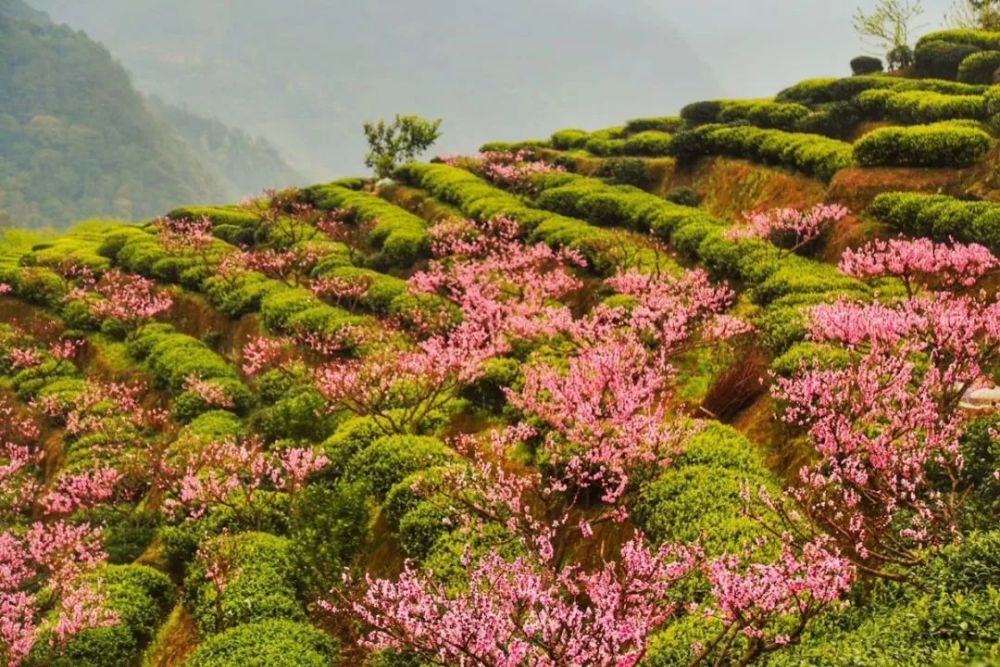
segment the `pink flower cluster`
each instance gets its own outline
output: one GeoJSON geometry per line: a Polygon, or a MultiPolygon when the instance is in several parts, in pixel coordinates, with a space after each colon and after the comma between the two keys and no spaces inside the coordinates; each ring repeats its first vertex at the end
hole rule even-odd
{"type": "Polygon", "coordinates": [[[123,477],[118,470],[108,467],[100,467],[80,473],[68,473],[59,476],[52,488],[47,491],[40,501],[40,505],[48,515],[69,515],[79,510],[95,506],[110,501],[115,495],[116,487],[123,477]]]}
{"type": "Polygon", "coordinates": [[[533,152],[528,150],[521,150],[514,152],[507,151],[491,152],[485,152],[480,155],[482,171],[487,179],[493,182],[523,193],[530,193],[533,189],[532,179],[535,175],[549,173],[566,171],[563,167],[545,162],[536,158],[533,152]]]}
{"type": "Polygon", "coordinates": [[[224,387],[217,382],[209,380],[204,380],[195,375],[191,375],[185,379],[184,386],[184,390],[196,394],[208,406],[230,409],[235,408],[235,403],[232,398],[228,395],[224,387]]]}
{"type": "Polygon", "coordinates": [[[227,255],[219,265],[219,272],[223,274],[242,274],[249,271],[257,271],[271,278],[282,281],[289,285],[298,285],[320,259],[319,251],[311,248],[298,246],[291,249],[283,250],[268,248],[251,250],[247,249],[227,255]]]}
{"type": "Polygon", "coordinates": [[[155,225],[159,231],[159,243],[169,252],[180,255],[195,255],[204,253],[214,242],[213,229],[213,222],[206,216],[202,216],[200,220],[162,218],[155,221],[155,225]]]}
{"type": "Polygon", "coordinates": [[[967,391],[983,382],[1000,357],[1000,302],[993,296],[929,290],[943,287],[968,288],[998,266],[998,260],[983,247],[899,239],[886,242],[878,241],[845,254],[840,267],[852,276],[866,279],[896,277],[907,287],[904,298],[871,303],[842,300],[812,308],[810,336],[814,341],[846,347],[852,354],[834,368],[806,364],[790,378],[777,378],[772,393],[786,405],[783,419],[806,430],[819,459],[801,470],[801,485],[790,492],[811,520],[828,530],[845,556],[876,574],[886,565],[912,565],[920,561],[919,549],[951,539],[957,534],[957,512],[965,496],[962,474],[964,463],[959,445],[966,417],[958,408],[967,391]],[[952,480],[950,490],[940,490],[929,475],[932,469],[952,480]]]}
{"type": "Polygon", "coordinates": [[[22,537],[8,531],[0,535],[0,653],[11,667],[17,667],[28,655],[47,629],[53,629],[53,641],[61,642],[89,627],[104,627],[117,624],[118,615],[104,607],[105,598],[81,578],[104,561],[105,555],[101,549],[101,531],[84,524],[74,526],[60,521],[50,523],[33,522],[22,537]],[[54,614],[46,615],[41,598],[47,593],[37,591],[36,581],[45,580],[47,588],[60,604],[54,614]]]}
{"type": "Polygon", "coordinates": [[[847,208],[834,204],[818,204],[808,210],[800,210],[792,208],[782,208],[764,212],[752,212],[744,215],[745,224],[731,228],[727,234],[729,239],[750,238],[758,238],[769,239],[774,242],[789,246],[791,252],[795,252],[822,235],[829,226],[846,218],[850,213],[847,208]]]}
{"type": "MultiPolygon", "coordinates": [[[[707,611],[708,615],[717,617],[723,625],[723,638],[730,634],[739,633],[751,639],[749,655],[754,657],[790,643],[793,638],[787,634],[769,634],[782,617],[792,617],[803,625],[825,608],[841,599],[852,587],[856,574],[855,569],[848,560],[840,556],[827,538],[820,538],[808,543],[800,551],[794,546],[792,537],[785,534],[780,557],[774,561],[744,563],[738,556],[727,555],[710,562],[704,567],[715,597],[714,606],[707,611]]],[[[696,653],[711,654],[711,649],[698,645],[696,653]]]]}
{"type": "Polygon", "coordinates": [[[571,566],[558,572],[521,557],[510,563],[494,551],[474,564],[469,561],[470,581],[467,590],[456,592],[447,591],[426,574],[407,566],[397,582],[369,579],[366,593],[356,600],[345,600],[346,607],[372,628],[365,641],[370,648],[402,648],[416,651],[441,664],[473,664],[494,667],[633,667],[645,656],[647,636],[675,613],[677,606],[669,601],[669,591],[696,567],[697,551],[669,548],[650,551],[638,536],[623,545],[617,558],[591,574],[571,566]]]}
{"type": "Polygon", "coordinates": [[[971,287],[988,272],[996,270],[1000,264],[1000,260],[985,247],[977,244],[963,244],[954,242],[947,244],[936,243],[927,238],[911,239],[898,238],[887,241],[875,241],[859,249],[845,251],[840,262],[840,271],[857,278],[896,277],[903,281],[910,292],[919,287],[960,285],[966,287],[971,287]]]}
{"type": "Polygon", "coordinates": [[[246,376],[253,377],[268,369],[277,365],[284,355],[284,346],[280,340],[263,337],[256,337],[247,342],[243,347],[241,352],[242,358],[242,370],[246,376]]]}
{"type": "Polygon", "coordinates": [[[186,515],[190,519],[197,519],[213,507],[229,507],[235,510],[253,509],[257,491],[270,482],[274,488],[293,494],[300,490],[309,476],[329,464],[328,458],[309,449],[289,448],[274,454],[265,451],[263,442],[256,437],[240,441],[230,439],[212,443],[185,453],[185,460],[180,464],[174,494],[165,504],[170,513],[186,515]]]}
{"type": "Polygon", "coordinates": [[[114,268],[96,280],[86,272],[81,279],[81,284],[69,292],[66,299],[71,300],[82,299],[88,304],[92,313],[98,318],[118,320],[130,332],[135,330],[143,323],[171,307],[173,300],[169,293],[157,290],[154,282],[141,276],[125,273],[114,268]]]}

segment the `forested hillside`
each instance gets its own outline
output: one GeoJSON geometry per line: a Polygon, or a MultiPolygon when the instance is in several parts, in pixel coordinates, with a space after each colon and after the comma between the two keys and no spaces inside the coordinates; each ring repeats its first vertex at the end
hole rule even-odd
{"type": "Polygon", "coordinates": [[[258,193],[268,187],[286,186],[304,182],[305,178],[287,164],[273,145],[261,138],[251,136],[242,130],[229,127],[216,119],[201,116],[191,110],[172,105],[152,96],[149,100],[152,110],[168,121],[171,126],[197,155],[200,161],[222,179],[226,194],[225,199],[236,199],[258,193]]]}
{"type": "Polygon", "coordinates": [[[999,31],[951,30],[925,36],[888,72],[872,57],[853,61],[854,76],[799,81],[766,99],[697,101],[602,129],[557,128],[548,139],[487,144],[478,153],[401,163],[387,180],[365,176],[282,190],[229,206],[196,200],[135,224],[94,219],[50,238],[11,230],[0,245],[0,653],[11,666],[106,667],[435,667],[927,667],[1000,667],[1000,151],[999,31]]]}
{"type": "Polygon", "coordinates": [[[65,226],[76,220],[96,215],[138,219],[187,201],[228,200],[258,191],[265,184],[289,185],[298,178],[269,145],[239,132],[158,104],[151,106],[133,87],[126,72],[105,49],[80,32],[53,24],[19,0],[0,1],[0,216],[23,227],[65,226]]]}

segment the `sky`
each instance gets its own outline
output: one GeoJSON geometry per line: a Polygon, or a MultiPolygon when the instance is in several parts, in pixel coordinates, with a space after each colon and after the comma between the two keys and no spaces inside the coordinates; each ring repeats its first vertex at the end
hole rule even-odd
{"type": "MultiPolygon", "coordinates": [[[[674,114],[687,102],[718,97],[764,97],[806,77],[847,75],[849,59],[867,51],[850,26],[857,3],[835,0],[304,0],[27,0],[32,5],[100,41],[128,68],[138,89],[270,139],[290,163],[314,180],[362,173],[364,149],[361,123],[400,112],[445,118],[439,152],[469,152],[486,141],[542,138],[563,127],[600,128],[637,116],[674,114]]],[[[941,27],[950,0],[925,0],[924,32],[941,27]]]]}

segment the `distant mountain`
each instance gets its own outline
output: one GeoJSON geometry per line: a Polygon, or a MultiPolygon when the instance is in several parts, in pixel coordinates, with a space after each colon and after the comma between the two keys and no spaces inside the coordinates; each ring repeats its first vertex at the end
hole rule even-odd
{"type": "Polygon", "coordinates": [[[306,175],[317,180],[361,172],[365,147],[361,123],[400,112],[445,118],[438,150],[448,152],[473,150],[485,141],[547,135],[552,129],[566,126],[605,127],[630,116],[675,114],[683,103],[723,93],[701,56],[702,45],[688,42],[680,33],[682,17],[659,0],[461,0],[425,0],[419,3],[396,0],[171,0],[33,0],[33,4],[106,43],[135,76],[136,87],[268,138],[306,175]]]}
{"type": "Polygon", "coordinates": [[[55,24],[20,0],[0,0],[0,216],[22,227],[63,226],[82,217],[103,216],[142,218],[159,214],[180,204],[229,199],[258,191],[265,185],[287,185],[301,180],[270,145],[243,132],[145,98],[133,86],[127,72],[104,47],[81,32],[55,24]]]}
{"type": "Polygon", "coordinates": [[[286,186],[304,183],[305,177],[287,164],[274,146],[265,139],[252,136],[240,129],[227,126],[217,119],[199,115],[185,108],[170,104],[154,96],[149,99],[150,106],[158,114],[167,120],[179,135],[196,153],[200,160],[222,179],[231,199],[258,193],[265,188],[286,186]]]}

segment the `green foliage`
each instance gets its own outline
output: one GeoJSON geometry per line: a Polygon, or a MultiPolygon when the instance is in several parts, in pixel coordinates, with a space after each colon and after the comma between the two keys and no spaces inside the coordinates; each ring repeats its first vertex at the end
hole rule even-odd
{"type": "Polygon", "coordinates": [[[995,77],[997,71],[1000,67],[1000,50],[974,52],[961,61],[958,71],[958,80],[965,83],[990,85],[996,82],[995,77]]]}
{"type": "Polygon", "coordinates": [[[491,142],[482,145],[479,150],[482,152],[496,151],[497,152],[517,152],[521,150],[535,150],[539,149],[552,148],[551,142],[544,140],[521,140],[523,141],[503,142],[505,141],[491,142]]]}
{"type": "Polygon", "coordinates": [[[809,108],[801,104],[790,102],[778,102],[770,100],[748,100],[744,101],[729,101],[725,103],[718,117],[718,122],[729,123],[744,121],[761,128],[770,129],[792,130],[796,129],[800,122],[811,113],[809,108]]]}
{"type": "Polygon", "coordinates": [[[957,95],[968,94],[982,94],[986,87],[933,79],[911,79],[883,76],[854,76],[843,78],[821,78],[805,80],[781,91],[775,98],[776,101],[797,102],[811,107],[820,104],[849,101],[862,92],[872,89],[890,89],[898,91],[919,90],[957,95]]]}
{"type": "Polygon", "coordinates": [[[864,92],[856,98],[857,105],[868,117],[877,120],[887,120],[903,124],[926,124],[940,121],[966,119],[975,120],[985,120],[987,116],[987,102],[985,97],[980,95],[949,95],[928,91],[896,91],[879,89],[864,92]]]}
{"type": "Polygon", "coordinates": [[[82,32],[48,22],[30,22],[5,18],[0,18],[0,144],[0,190],[4,193],[2,209],[21,225],[31,227],[64,226],[82,218],[103,214],[131,220],[156,215],[178,201],[207,200],[224,195],[222,186],[188,146],[176,138],[173,129],[149,107],[133,86],[126,71],[105,49],[82,32]]]}
{"type": "Polygon", "coordinates": [[[379,252],[369,258],[368,263],[375,268],[399,267],[406,268],[429,253],[429,238],[425,223],[422,219],[403,210],[370,193],[358,191],[331,184],[307,189],[304,195],[318,207],[326,209],[344,208],[350,209],[358,222],[375,223],[368,240],[379,252]]]}
{"type": "Polygon", "coordinates": [[[778,487],[752,442],[730,427],[713,422],[686,444],[683,454],[655,480],[642,486],[634,510],[634,518],[654,543],[667,542],[692,542],[701,539],[706,552],[711,555],[736,552],[749,541],[762,535],[763,529],[758,523],[742,514],[744,506],[740,491],[745,481],[755,488],[763,484],[773,490],[778,487]]]}
{"type": "Polygon", "coordinates": [[[346,473],[353,457],[359,452],[367,448],[384,434],[375,421],[370,417],[356,416],[344,421],[330,437],[322,443],[321,450],[330,460],[327,469],[328,473],[335,477],[340,477],[346,473]]]}
{"type": "Polygon", "coordinates": [[[308,485],[297,499],[297,511],[293,512],[290,536],[290,554],[307,591],[316,596],[324,596],[341,581],[343,570],[362,549],[366,543],[370,518],[367,493],[363,484],[334,483],[321,481],[308,485]]]}
{"type": "Polygon", "coordinates": [[[880,58],[871,56],[864,55],[853,58],[850,62],[850,66],[853,74],[859,76],[875,74],[883,71],[883,64],[880,58]]]}
{"type": "Polygon", "coordinates": [[[989,202],[965,201],[941,195],[930,195],[914,193],[884,193],[875,198],[867,211],[882,222],[905,234],[916,236],[930,236],[943,240],[950,238],[965,242],[976,242],[991,248],[995,252],[1000,251],[1000,204],[989,202]]]}
{"type": "Polygon", "coordinates": [[[644,189],[652,185],[653,176],[647,162],[639,158],[620,157],[603,160],[596,175],[614,184],[629,185],[644,189]]]}
{"type": "Polygon", "coordinates": [[[392,124],[382,120],[364,123],[364,131],[369,147],[369,152],[365,158],[366,166],[373,168],[378,178],[389,178],[399,164],[411,161],[427,149],[439,138],[441,119],[430,121],[416,115],[401,115],[397,114],[392,124]]]}
{"type": "Polygon", "coordinates": [[[217,591],[206,575],[205,563],[199,558],[195,559],[189,568],[185,578],[186,603],[203,634],[210,635],[238,625],[272,619],[305,620],[305,614],[297,598],[297,588],[300,584],[299,573],[290,554],[290,543],[287,539],[264,533],[242,533],[208,538],[206,549],[227,549],[222,544],[231,543],[232,568],[219,605],[217,591]]]}
{"type": "MultiPolygon", "coordinates": [[[[961,516],[963,527],[966,531],[977,530],[992,530],[995,526],[995,518],[1000,510],[1000,482],[994,474],[1000,465],[1000,439],[993,434],[1000,432],[1000,416],[990,415],[974,420],[967,428],[961,443],[963,456],[965,463],[964,475],[972,487],[972,491],[966,501],[961,516]]],[[[946,480],[939,480],[943,485],[946,480]]]]}
{"type": "Polygon", "coordinates": [[[757,161],[767,164],[789,167],[824,180],[830,180],[837,171],[854,165],[850,144],[823,136],[762,129],[750,126],[731,127],[711,124],[677,135],[673,144],[676,157],[688,159],[706,155],[723,155],[757,161]]]}
{"type": "Polygon", "coordinates": [[[665,132],[673,132],[678,129],[683,123],[683,119],[678,116],[663,116],[661,117],[648,117],[631,119],[627,121],[624,127],[626,134],[631,136],[638,133],[653,130],[665,132]]]}
{"type": "Polygon", "coordinates": [[[701,203],[703,196],[696,190],[689,186],[681,186],[672,190],[665,195],[666,200],[682,206],[695,207],[701,203]]]}
{"type": "Polygon", "coordinates": [[[40,642],[29,660],[29,665],[53,667],[130,667],[135,664],[155,633],[157,627],[171,606],[175,588],[166,575],[149,567],[140,565],[112,565],[101,568],[88,577],[108,598],[107,607],[119,615],[121,622],[109,627],[87,629],[71,639],[59,654],[50,650],[47,638],[40,642]]]}
{"type": "Polygon", "coordinates": [[[687,104],[681,109],[680,116],[687,124],[696,125],[718,122],[719,117],[725,105],[725,100],[705,100],[687,104]]]}
{"type": "Polygon", "coordinates": [[[403,515],[399,521],[398,530],[400,545],[407,557],[417,562],[421,562],[427,559],[441,537],[449,532],[455,520],[440,504],[424,500],[403,515]]]}
{"type": "Polygon", "coordinates": [[[356,453],[349,461],[344,477],[346,481],[362,483],[367,491],[381,503],[392,487],[407,476],[418,471],[447,462],[453,455],[440,440],[431,437],[398,435],[381,437],[365,448],[356,453]]]}
{"type": "MultiPolygon", "coordinates": [[[[612,272],[618,266],[623,251],[632,256],[632,266],[660,266],[672,271],[673,265],[669,259],[618,234],[589,225],[578,220],[528,206],[519,198],[486,182],[469,172],[442,164],[413,164],[402,167],[398,174],[405,181],[428,190],[435,196],[459,208],[469,217],[485,220],[500,214],[516,219],[530,231],[532,240],[544,242],[555,247],[572,247],[583,253],[593,267],[600,272],[612,272]]],[[[575,176],[565,173],[538,176],[536,186],[542,187],[574,180],[575,176]]]]}
{"type": "Polygon", "coordinates": [[[888,127],[875,130],[858,140],[854,146],[854,157],[861,166],[941,167],[963,167],[972,165],[984,157],[992,145],[991,137],[982,130],[956,123],[937,123],[932,125],[908,127],[888,127]]]}
{"type": "Polygon", "coordinates": [[[178,332],[168,325],[158,324],[149,324],[139,330],[127,345],[128,351],[136,358],[143,361],[158,385],[167,389],[177,397],[174,407],[179,419],[189,420],[212,408],[199,398],[185,391],[185,384],[190,377],[213,381],[224,389],[227,397],[234,401],[236,412],[246,412],[253,401],[253,395],[238,376],[235,368],[200,340],[178,332]]]}
{"type": "Polygon", "coordinates": [[[914,52],[914,70],[921,77],[953,80],[957,78],[960,65],[968,56],[979,51],[978,47],[972,45],[933,40],[921,40],[914,52]]]}
{"type": "Polygon", "coordinates": [[[1000,33],[993,31],[966,29],[949,29],[926,34],[918,41],[918,46],[933,42],[940,42],[963,45],[971,45],[983,50],[1000,50],[1000,33]]]}
{"type": "Polygon", "coordinates": [[[629,136],[625,141],[623,148],[623,154],[636,156],[659,157],[668,155],[672,138],[669,133],[655,130],[648,130],[629,136]]]}
{"type": "Polygon", "coordinates": [[[590,133],[581,129],[563,129],[552,134],[550,141],[554,149],[563,150],[569,150],[582,149],[585,145],[590,137],[590,133]]]}
{"type": "Polygon", "coordinates": [[[926,564],[912,573],[908,583],[884,582],[877,584],[865,602],[821,618],[807,630],[800,644],[789,651],[775,653],[769,664],[779,667],[812,664],[828,665],[832,667],[920,667],[945,663],[969,664],[971,657],[990,654],[1000,633],[1000,617],[996,614],[1000,593],[995,586],[1000,576],[1000,532],[971,534],[963,541],[930,554],[926,564]]]}
{"type": "Polygon", "coordinates": [[[800,371],[803,365],[811,365],[816,362],[825,368],[836,368],[846,366],[851,360],[851,355],[842,348],[825,344],[803,341],[793,345],[772,362],[771,369],[778,375],[788,377],[800,371]]]}
{"type": "Polygon", "coordinates": [[[701,261],[714,276],[738,281],[746,286],[752,299],[766,308],[756,323],[768,348],[778,353],[805,336],[802,308],[842,295],[863,296],[869,292],[863,283],[840,274],[833,266],[812,261],[800,256],[783,252],[771,243],[757,239],[733,240],[726,237],[725,224],[700,210],[678,205],[634,188],[612,186],[590,178],[571,176],[552,180],[549,188],[544,181],[536,205],[565,214],[641,231],[649,231],[666,241],[679,252],[701,261]]]}
{"type": "Polygon", "coordinates": [[[327,667],[338,664],[336,644],[327,634],[305,623],[276,619],[242,625],[210,638],[195,650],[185,664],[189,667],[271,667],[327,667]]]}
{"type": "Polygon", "coordinates": [[[298,331],[332,335],[347,327],[366,325],[368,321],[361,317],[325,303],[304,288],[280,287],[267,292],[260,300],[260,318],[265,327],[274,332],[285,332],[298,331]]]}

